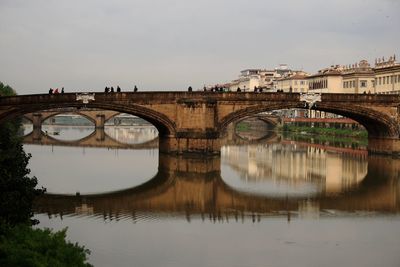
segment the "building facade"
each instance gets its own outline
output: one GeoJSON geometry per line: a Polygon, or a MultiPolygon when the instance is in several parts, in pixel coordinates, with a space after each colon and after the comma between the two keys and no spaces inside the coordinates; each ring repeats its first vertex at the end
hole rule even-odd
{"type": "Polygon", "coordinates": [[[307,79],[309,75],[305,72],[299,71],[300,72],[293,73],[293,74],[286,77],[283,77],[275,81],[275,88],[278,90],[283,90],[283,92],[285,92],[304,93],[308,91],[308,81],[307,79]]]}
{"type": "Polygon", "coordinates": [[[293,71],[283,64],[273,70],[259,69],[248,69],[241,71],[240,76],[225,86],[231,91],[237,91],[238,87],[242,91],[254,91],[255,88],[261,89],[265,92],[275,92],[282,89],[284,92],[303,93],[307,92],[320,93],[353,93],[360,94],[365,93],[388,94],[400,94],[400,64],[396,60],[396,56],[391,56],[387,61],[384,58],[375,60],[375,66],[371,67],[367,60],[362,60],[357,63],[345,66],[339,65],[332,66],[318,71],[317,73],[310,75],[302,71],[293,71]]]}
{"type": "Polygon", "coordinates": [[[307,77],[308,83],[308,91],[316,93],[343,93],[342,82],[342,73],[343,67],[338,65],[324,69],[320,70],[317,73],[307,77]]]}
{"type": "Polygon", "coordinates": [[[400,94],[400,64],[396,62],[396,55],[390,57],[386,62],[384,58],[381,59],[377,59],[375,62],[374,72],[375,76],[374,87],[374,93],[383,94],[400,94]]]}
{"type": "Polygon", "coordinates": [[[343,93],[374,93],[375,81],[374,75],[375,75],[373,70],[367,60],[362,60],[358,63],[344,67],[342,73],[342,83],[343,93]]]}

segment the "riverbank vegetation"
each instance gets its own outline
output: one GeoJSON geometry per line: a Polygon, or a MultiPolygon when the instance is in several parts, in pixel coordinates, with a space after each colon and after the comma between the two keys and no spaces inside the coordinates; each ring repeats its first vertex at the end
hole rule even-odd
{"type": "Polygon", "coordinates": [[[278,127],[277,130],[281,132],[284,138],[296,141],[305,142],[309,142],[321,144],[327,144],[340,147],[345,146],[349,146],[355,149],[358,148],[365,148],[368,144],[368,134],[366,130],[357,129],[341,128],[325,128],[321,127],[299,126],[286,124],[281,127],[278,127]]]}
{"type": "MultiPolygon", "coordinates": [[[[29,177],[30,171],[27,167],[29,161],[30,155],[25,153],[18,133],[20,126],[20,120],[14,120],[0,124],[0,131],[0,240],[0,266],[92,266],[86,262],[89,251],[77,244],[73,244],[65,240],[66,234],[66,230],[53,233],[49,230],[34,229],[31,227],[39,222],[32,220],[33,214],[33,202],[35,198],[45,192],[45,188],[36,188],[38,180],[34,177],[29,177]]],[[[15,95],[15,91],[10,86],[0,83],[0,96],[6,96],[15,95]]]]}
{"type": "Polygon", "coordinates": [[[331,128],[319,127],[303,126],[299,126],[287,124],[285,124],[279,129],[284,132],[304,133],[317,135],[332,136],[348,137],[355,138],[361,138],[366,139],[368,138],[368,134],[366,130],[361,130],[345,128],[331,128]]]}

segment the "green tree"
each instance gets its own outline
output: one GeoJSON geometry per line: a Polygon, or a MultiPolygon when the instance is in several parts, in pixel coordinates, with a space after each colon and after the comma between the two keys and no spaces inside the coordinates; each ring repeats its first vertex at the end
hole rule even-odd
{"type": "MultiPolygon", "coordinates": [[[[18,132],[21,125],[19,120],[12,120],[1,124],[0,127],[0,211],[0,223],[4,223],[14,225],[20,223],[31,223],[31,217],[33,216],[32,205],[34,198],[44,192],[44,189],[37,189],[37,179],[28,177],[30,171],[27,167],[30,155],[25,153],[18,132]]],[[[0,95],[16,95],[15,91],[10,86],[0,83],[0,95]]]]}
{"type": "Polygon", "coordinates": [[[0,236],[0,266],[38,266],[80,267],[93,266],[85,262],[90,251],[76,244],[65,241],[66,235],[66,229],[54,233],[47,229],[33,229],[27,225],[21,224],[14,227],[8,227],[4,225],[0,229],[0,233],[3,232],[0,236]]]}
{"type": "Polygon", "coordinates": [[[1,81],[0,83],[0,96],[11,96],[16,95],[15,89],[14,91],[9,85],[4,85],[1,81]]]}
{"type": "MultiPolygon", "coordinates": [[[[31,224],[38,223],[31,219],[33,215],[32,205],[35,198],[44,193],[45,189],[37,189],[37,178],[28,176],[30,171],[27,167],[31,155],[25,153],[18,132],[21,125],[20,120],[13,120],[0,124],[0,242],[0,266],[92,266],[85,262],[90,251],[83,247],[66,241],[66,229],[59,232],[53,233],[50,230],[32,229],[31,224]]],[[[8,96],[17,95],[11,87],[0,82],[0,96],[8,96]]]]}

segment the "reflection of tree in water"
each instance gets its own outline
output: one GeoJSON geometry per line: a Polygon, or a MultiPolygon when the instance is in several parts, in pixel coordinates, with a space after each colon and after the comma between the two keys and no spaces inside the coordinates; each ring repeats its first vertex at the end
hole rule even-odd
{"type": "Polygon", "coordinates": [[[273,130],[274,126],[258,119],[256,118],[247,118],[237,123],[235,129],[233,129],[237,135],[241,138],[248,140],[254,140],[261,139],[267,135],[269,134],[269,132],[273,130]]]}
{"type": "Polygon", "coordinates": [[[294,186],[304,183],[312,183],[317,185],[320,190],[330,192],[339,192],[343,190],[347,190],[360,182],[366,176],[368,164],[366,156],[349,155],[329,152],[319,148],[302,146],[290,145],[286,145],[278,144],[239,146],[231,146],[222,148],[222,162],[226,164],[239,173],[241,179],[246,182],[261,183],[264,181],[271,181],[277,183],[284,181],[294,186]]]}

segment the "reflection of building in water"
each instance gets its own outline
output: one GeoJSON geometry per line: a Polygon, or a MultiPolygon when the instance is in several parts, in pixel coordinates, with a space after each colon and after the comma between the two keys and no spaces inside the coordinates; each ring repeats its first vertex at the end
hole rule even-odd
{"type": "Polygon", "coordinates": [[[157,130],[154,126],[146,126],[118,127],[120,126],[114,127],[110,127],[106,126],[105,129],[106,134],[112,138],[120,142],[128,144],[136,144],[143,143],[154,139],[159,135],[157,130]]]}
{"type": "Polygon", "coordinates": [[[276,184],[285,182],[293,186],[309,183],[316,184],[320,191],[324,191],[328,193],[339,192],[348,189],[361,181],[367,173],[368,164],[365,156],[361,155],[356,156],[352,155],[341,154],[314,147],[299,146],[295,144],[288,145],[276,144],[270,145],[228,146],[222,148],[222,163],[227,164],[240,173],[241,178],[247,182],[260,182],[272,181],[276,184]]]}

